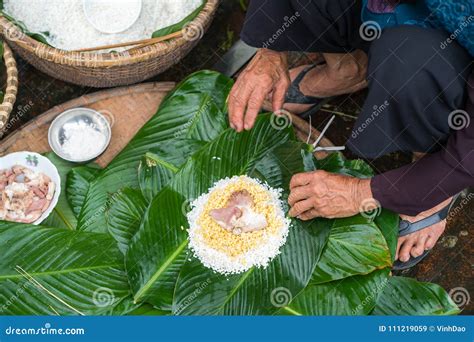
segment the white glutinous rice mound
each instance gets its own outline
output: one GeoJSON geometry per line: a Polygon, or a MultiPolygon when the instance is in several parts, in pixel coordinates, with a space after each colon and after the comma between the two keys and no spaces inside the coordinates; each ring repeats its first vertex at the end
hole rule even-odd
{"type": "Polygon", "coordinates": [[[285,244],[290,226],[290,221],[285,215],[281,198],[282,190],[272,188],[258,180],[245,176],[236,176],[219,180],[207,192],[192,202],[190,211],[187,216],[189,224],[189,246],[194,255],[207,267],[219,273],[227,275],[244,272],[254,266],[261,267],[266,267],[274,257],[280,253],[280,248],[285,244]],[[226,208],[232,195],[244,191],[252,197],[252,210],[259,215],[264,215],[267,223],[265,229],[237,234],[222,227],[209,213],[217,209],[226,208]]]}
{"type": "MultiPolygon", "coordinates": [[[[202,4],[204,0],[142,0],[142,9],[138,18],[132,26],[120,33],[104,33],[96,30],[86,18],[83,8],[83,0],[4,0],[4,12],[23,24],[28,31],[39,33],[47,33],[48,43],[54,47],[66,50],[73,50],[100,46],[150,38],[155,31],[179,22],[189,15],[202,4]]],[[[119,22],[125,22],[129,19],[128,14],[117,11],[107,11],[108,15],[104,16],[100,21],[102,27],[113,27],[119,22]]],[[[127,8],[126,0],[114,0],[120,3],[121,8],[127,8]]],[[[101,8],[99,3],[96,8],[101,8]]]]}

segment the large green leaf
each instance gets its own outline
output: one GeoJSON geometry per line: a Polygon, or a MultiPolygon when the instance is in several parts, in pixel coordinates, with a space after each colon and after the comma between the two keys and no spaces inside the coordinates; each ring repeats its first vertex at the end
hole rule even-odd
{"type": "Polygon", "coordinates": [[[375,302],[378,296],[383,290],[388,280],[389,269],[375,271],[367,275],[359,275],[323,284],[310,285],[287,306],[280,311],[281,314],[306,315],[366,315],[370,313],[375,306],[375,302]]]}
{"type": "Polygon", "coordinates": [[[126,260],[128,274],[135,296],[135,301],[147,301],[156,306],[162,307],[171,303],[176,277],[185,258],[187,239],[187,234],[185,230],[188,226],[185,209],[190,201],[207,191],[216,181],[229,176],[251,173],[260,159],[290,138],[290,129],[276,130],[269,124],[270,115],[259,116],[253,130],[240,133],[230,129],[226,130],[216,139],[192,156],[176,175],[168,186],[163,189],[151,202],[141,226],[131,243],[126,260]]]}
{"type": "MultiPolygon", "coordinates": [[[[209,71],[200,71],[190,76],[178,85],[175,91],[168,96],[162,103],[156,115],[149,120],[139,131],[131,141],[98,176],[90,185],[78,222],[78,229],[82,230],[102,232],[106,230],[105,213],[109,206],[108,200],[111,194],[124,187],[138,188],[137,168],[142,157],[151,150],[167,144],[172,140],[193,139],[207,142],[218,136],[228,125],[226,117],[223,113],[225,109],[225,100],[232,84],[232,80],[218,73],[209,71]]],[[[181,153],[177,149],[176,154],[181,153]]]]}
{"type": "Polygon", "coordinates": [[[130,241],[138,230],[147,207],[147,202],[139,190],[124,188],[112,195],[114,198],[107,213],[107,219],[108,231],[117,242],[120,250],[125,254],[128,248],[130,241]]]}
{"type": "Polygon", "coordinates": [[[57,155],[51,152],[45,155],[56,167],[61,179],[61,191],[57,205],[45,221],[40,225],[45,226],[63,228],[74,230],[76,229],[77,221],[73,211],[67,199],[66,190],[67,187],[66,182],[67,176],[69,172],[75,165],[58,157],[57,155]]]}
{"type": "MultiPolygon", "coordinates": [[[[329,234],[330,224],[328,220],[319,219],[308,222],[293,220],[287,241],[281,252],[266,269],[258,268],[253,268],[242,274],[230,276],[223,276],[203,266],[199,260],[192,258],[186,262],[182,269],[176,286],[173,310],[174,314],[186,315],[193,314],[224,314],[231,315],[272,314],[281,307],[280,299],[289,300],[300,292],[307,284],[325,245],[329,234]]],[[[307,149],[307,145],[299,142],[289,141],[284,144],[277,146],[258,162],[251,176],[258,177],[265,181],[273,188],[284,188],[283,201],[288,195],[288,187],[291,176],[295,173],[306,171],[306,160],[312,157],[307,149]]]]}
{"type": "Polygon", "coordinates": [[[173,313],[179,315],[265,315],[273,314],[306,287],[327,239],[330,227],[326,221],[322,219],[305,222],[293,220],[287,240],[279,255],[273,260],[267,268],[252,268],[243,274],[228,276],[221,275],[205,267],[194,257],[183,266],[176,287],[175,299],[173,307],[173,313]]]}
{"type": "Polygon", "coordinates": [[[388,282],[383,291],[378,297],[375,308],[372,313],[374,315],[449,315],[458,314],[460,310],[443,288],[435,284],[423,282],[419,282],[413,279],[401,277],[391,277],[388,282]]]}
{"type": "Polygon", "coordinates": [[[25,315],[91,315],[102,314],[113,307],[123,298],[128,296],[130,292],[123,266],[123,257],[116,247],[115,243],[108,235],[73,231],[62,229],[41,227],[30,225],[0,222],[0,249],[2,253],[0,260],[0,312],[4,314],[25,315]]]}
{"type": "Polygon", "coordinates": [[[79,216],[80,212],[86,196],[89,186],[90,182],[96,177],[100,170],[96,165],[92,164],[92,165],[81,166],[72,168],[67,175],[66,184],[66,193],[69,204],[76,217],[79,216]]]}
{"type": "Polygon", "coordinates": [[[379,269],[391,266],[391,256],[386,242],[383,235],[370,218],[366,218],[360,215],[357,215],[352,217],[333,220],[331,231],[328,242],[321,257],[312,278],[311,283],[322,283],[340,279],[359,274],[367,274],[379,269]]]}
{"type": "Polygon", "coordinates": [[[130,316],[161,316],[171,314],[167,311],[159,310],[148,304],[134,304],[132,296],[129,296],[120,301],[117,305],[106,312],[106,315],[119,316],[129,315],[130,316]]]}
{"type": "Polygon", "coordinates": [[[167,185],[174,175],[187,160],[192,155],[205,145],[205,141],[190,139],[185,139],[181,140],[171,140],[164,144],[157,147],[146,153],[139,164],[138,173],[140,189],[149,203],[163,187],[167,185]]]}

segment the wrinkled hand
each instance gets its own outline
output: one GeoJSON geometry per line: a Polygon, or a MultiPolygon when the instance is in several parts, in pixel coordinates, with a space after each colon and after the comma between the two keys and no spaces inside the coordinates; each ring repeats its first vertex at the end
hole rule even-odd
{"type": "Polygon", "coordinates": [[[290,84],[290,80],[288,70],[287,53],[283,52],[278,52],[266,49],[260,49],[247,67],[238,78],[230,93],[228,103],[230,124],[232,128],[239,132],[251,129],[254,124],[259,111],[268,95],[272,94],[272,107],[275,112],[279,110],[283,107],[286,92],[290,84]]]}
{"type": "Polygon", "coordinates": [[[288,201],[291,208],[289,215],[293,217],[297,217],[303,220],[308,220],[318,217],[333,218],[353,216],[361,211],[371,210],[377,208],[376,201],[372,199],[372,195],[370,187],[370,179],[363,179],[321,171],[315,171],[313,172],[301,173],[293,176],[290,183],[290,193],[288,201]]]}

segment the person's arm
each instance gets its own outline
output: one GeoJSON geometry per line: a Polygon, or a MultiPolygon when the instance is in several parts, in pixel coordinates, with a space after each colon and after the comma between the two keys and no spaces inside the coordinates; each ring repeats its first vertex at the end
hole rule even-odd
{"type": "Polygon", "coordinates": [[[468,85],[469,100],[465,111],[459,111],[457,119],[451,118],[454,127],[465,127],[454,132],[448,140],[447,146],[437,153],[425,157],[414,163],[376,176],[371,179],[362,179],[320,171],[301,173],[293,176],[290,185],[289,203],[291,207],[290,216],[297,217],[303,220],[309,220],[315,217],[324,217],[331,218],[351,216],[360,212],[372,210],[379,204],[398,213],[413,216],[433,207],[467,187],[474,184],[474,73],[472,73],[468,85]]]}

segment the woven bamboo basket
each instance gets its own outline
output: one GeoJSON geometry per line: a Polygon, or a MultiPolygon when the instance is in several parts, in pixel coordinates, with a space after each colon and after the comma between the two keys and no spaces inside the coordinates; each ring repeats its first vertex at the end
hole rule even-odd
{"type": "Polygon", "coordinates": [[[208,0],[196,18],[186,26],[192,30],[193,34],[183,34],[176,38],[150,45],[134,48],[121,52],[114,52],[108,53],[67,51],[55,48],[33,39],[27,35],[17,26],[4,17],[0,15],[0,29],[5,39],[16,52],[33,66],[51,76],[65,81],[81,85],[95,87],[110,87],[137,83],[154,76],[164,71],[181,60],[198,42],[209,27],[218,6],[220,0],[208,0]]]}
{"type": "Polygon", "coordinates": [[[6,43],[3,44],[4,50],[3,56],[7,74],[6,87],[3,101],[0,105],[0,137],[6,126],[9,117],[13,109],[13,106],[16,100],[17,93],[18,89],[18,73],[16,63],[13,54],[11,50],[6,43]]]}

